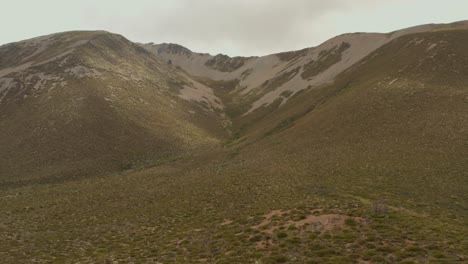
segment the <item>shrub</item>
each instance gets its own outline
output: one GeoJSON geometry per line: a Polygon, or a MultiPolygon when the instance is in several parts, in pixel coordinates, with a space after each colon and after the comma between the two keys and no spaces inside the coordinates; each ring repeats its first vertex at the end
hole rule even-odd
{"type": "Polygon", "coordinates": [[[277,235],[277,238],[282,239],[280,238],[284,238],[288,236],[287,233],[283,232],[279,232],[277,235]]]}
{"type": "Polygon", "coordinates": [[[259,242],[261,240],[261,236],[260,235],[256,235],[250,238],[251,243],[252,242],[259,242]]]}
{"type": "Polygon", "coordinates": [[[270,263],[284,263],[288,262],[288,258],[286,256],[282,255],[274,255],[276,256],[271,256],[270,259],[270,263]]]}
{"type": "Polygon", "coordinates": [[[356,221],[350,218],[349,218],[345,220],[345,224],[348,226],[356,226],[357,222],[356,224],[356,221]]]}

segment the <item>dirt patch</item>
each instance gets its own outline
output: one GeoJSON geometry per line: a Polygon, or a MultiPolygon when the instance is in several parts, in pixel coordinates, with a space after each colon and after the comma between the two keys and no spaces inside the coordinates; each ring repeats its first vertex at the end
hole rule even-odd
{"type": "Polygon", "coordinates": [[[286,214],[290,212],[290,210],[285,211],[279,210],[274,210],[269,213],[263,216],[266,218],[259,224],[255,226],[252,226],[252,228],[258,229],[269,224],[271,222],[271,218],[274,216],[280,216],[284,214],[286,214]]]}
{"type": "Polygon", "coordinates": [[[362,220],[357,217],[352,217],[344,215],[338,214],[326,214],[324,215],[308,215],[305,219],[297,221],[288,221],[289,224],[297,227],[301,227],[308,224],[317,231],[331,230],[335,228],[340,227],[344,225],[347,219],[352,219],[358,222],[362,220]]]}
{"type": "Polygon", "coordinates": [[[259,249],[267,249],[272,247],[276,245],[276,243],[274,243],[272,239],[267,239],[269,240],[264,240],[256,242],[256,248],[259,249]]]}
{"type": "Polygon", "coordinates": [[[224,220],[221,224],[222,226],[231,224],[233,221],[228,219],[224,219],[224,220]]]}
{"type": "Polygon", "coordinates": [[[293,225],[297,228],[300,228],[306,225],[316,231],[326,231],[341,227],[346,224],[346,220],[350,219],[356,222],[361,222],[363,219],[359,217],[355,217],[339,214],[329,214],[317,215],[317,212],[321,212],[323,209],[317,209],[312,211],[316,214],[312,214],[308,215],[304,218],[296,221],[283,219],[283,221],[279,220],[278,222],[265,229],[262,228],[272,223],[273,217],[278,216],[280,218],[284,215],[292,211],[290,210],[284,211],[280,210],[276,210],[272,211],[264,216],[265,218],[261,223],[251,227],[257,229],[263,229],[262,232],[272,235],[274,231],[280,227],[285,227],[293,225]]]}

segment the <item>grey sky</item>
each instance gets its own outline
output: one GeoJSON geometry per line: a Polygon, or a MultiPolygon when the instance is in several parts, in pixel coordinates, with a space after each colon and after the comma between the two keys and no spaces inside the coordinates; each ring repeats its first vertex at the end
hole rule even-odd
{"type": "Polygon", "coordinates": [[[136,0],[129,1],[113,0],[28,0],[0,0],[2,14],[0,18],[0,44],[11,42],[46,34],[72,30],[88,30],[101,29],[121,34],[133,41],[142,42],[171,42],[183,45],[194,51],[235,55],[261,55],[314,46],[336,35],[351,32],[386,32],[419,24],[434,23],[445,23],[468,19],[468,0],[446,0],[442,1],[426,0],[263,0],[136,0]]]}

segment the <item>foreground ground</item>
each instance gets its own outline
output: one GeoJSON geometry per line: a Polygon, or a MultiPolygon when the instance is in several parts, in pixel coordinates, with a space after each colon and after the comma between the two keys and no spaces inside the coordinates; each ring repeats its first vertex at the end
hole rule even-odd
{"type": "Polygon", "coordinates": [[[226,147],[198,157],[186,157],[146,169],[129,171],[101,177],[54,184],[47,184],[4,190],[0,192],[3,215],[0,219],[0,257],[4,263],[37,262],[70,263],[74,262],[123,263],[373,263],[462,263],[467,261],[467,240],[466,193],[461,193],[466,185],[462,178],[451,177],[453,182],[428,180],[413,174],[411,178],[398,171],[392,171],[390,177],[379,167],[341,169],[333,164],[323,164],[320,168],[310,156],[294,157],[288,154],[274,157],[267,153],[255,153],[248,147],[241,149],[226,147]],[[438,194],[451,189],[445,196],[438,194]],[[274,164],[291,164],[281,167],[274,164]]]}

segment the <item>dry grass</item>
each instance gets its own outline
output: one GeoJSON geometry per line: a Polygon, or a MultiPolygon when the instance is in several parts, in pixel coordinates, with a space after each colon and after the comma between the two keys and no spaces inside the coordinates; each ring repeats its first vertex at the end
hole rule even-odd
{"type": "MultiPolygon", "coordinates": [[[[376,51],[329,86],[310,90],[294,98],[279,109],[272,106],[261,110],[242,122],[245,127],[225,146],[214,145],[207,151],[193,152],[143,168],[54,184],[34,184],[1,190],[0,257],[4,263],[36,262],[209,263],[460,263],[468,261],[466,213],[467,190],[466,135],[468,113],[466,109],[468,65],[465,45],[468,41],[466,30],[420,34],[399,38],[376,51]],[[408,45],[415,38],[425,38],[427,45],[447,41],[428,53],[426,46],[408,45]],[[291,121],[285,126],[277,126],[285,120],[291,121]]],[[[128,115],[141,124],[146,120],[136,118],[142,111],[128,115]]],[[[122,103],[121,108],[135,109],[122,103]]]]}

